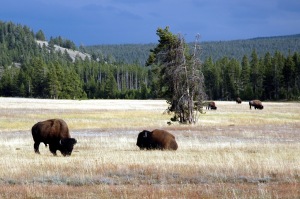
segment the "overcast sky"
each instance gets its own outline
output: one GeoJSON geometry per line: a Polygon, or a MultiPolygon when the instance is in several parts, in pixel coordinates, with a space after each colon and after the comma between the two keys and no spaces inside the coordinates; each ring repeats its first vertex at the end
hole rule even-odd
{"type": "Polygon", "coordinates": [[[70,39],[78,45],[114,44],[149,43],[157,42],[158,40],[156,33],[158,27],[164,28],[169,25],[172,34],[182,34],[188,42],[193,41],[196,35],[200,33],[201,41],[213,41],[243,39],[258,37],[273,36],[296,34],[300,34],[300,0],[20,0],[2,0],[0,8],[0,20],[5,22],[10,21],[15,23],[29,26],[35,32],[42,29],[47,38],[61,36],[66,39],[70,39]]]}

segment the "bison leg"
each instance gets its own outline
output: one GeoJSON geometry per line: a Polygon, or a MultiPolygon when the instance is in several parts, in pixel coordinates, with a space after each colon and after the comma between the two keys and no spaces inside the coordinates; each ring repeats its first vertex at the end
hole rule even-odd
{"type": "Polygon", "coordinates": [[[55,156],[57,155],[56,150],[57,150],[53,145],[49,144],[49,148],[51,153],[55,156]]]}
{"type": "Polygon", "coordinates": [[[39,149],[40,142],[35,142],[34,145],[34,149],[35,153],[40,154],[39,149]]]}

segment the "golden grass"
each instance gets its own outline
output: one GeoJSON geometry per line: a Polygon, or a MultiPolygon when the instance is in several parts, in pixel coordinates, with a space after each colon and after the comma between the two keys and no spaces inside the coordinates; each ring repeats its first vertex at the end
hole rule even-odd
{"type": "Polygon", "coordinates": [[[47,100],[4,98],[0,98],[1,103],[0,124],[0,198],[299,198],[300,194],[300,131],[300,103],[278,103],[266,102],[264,110],[250,110],[246,103],[238,105],[233,102],[217,102],[218,111],[208,111],[200,116],[198,124],[189,126],[176,124],[167,125],[170,116],[162,114],[166,107],[165,101],[161,100],[90,100],[81,101],[65,100],[47,100]],[[78,140],[71,157],[64,157],[59,153],[55,158],[44,145],[40,145],[41,156],[33,153],[33,143],[30,131],[31,127],[35,122],[50,118],[62,118],[68,122],[72,136],[78,140]],[[140,151],[135,144],[138,132],[144,129],[151,130],[155,128],[166,129],[175,135],[179,146],[178,151],[140,151]]]}

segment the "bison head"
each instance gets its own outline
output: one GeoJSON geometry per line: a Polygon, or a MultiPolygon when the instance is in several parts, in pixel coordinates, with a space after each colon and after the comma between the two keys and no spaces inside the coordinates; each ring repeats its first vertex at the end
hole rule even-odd
{"type": "Polygon", "coordinates": [[[59,143],[60,148],[59,149],[61,152],[63,156],[70,156],[72,152],[74,146],[77,142],[77,140],[73,138],[63,138],[65,139],[61,139],[59,143]]]}
{"type": "Polygon", "coordinates": [[[264,108],[263,105],[257,105],[256,108],[259,109],[263,109],[264,108]]]}
{"type": "Polygon", "coordinates": [[[142,130],[144,131],[140,132],[138,136],[136,145],[141,149],[148,149],[152,148],[152,132],[146,130],[142,130]]]}

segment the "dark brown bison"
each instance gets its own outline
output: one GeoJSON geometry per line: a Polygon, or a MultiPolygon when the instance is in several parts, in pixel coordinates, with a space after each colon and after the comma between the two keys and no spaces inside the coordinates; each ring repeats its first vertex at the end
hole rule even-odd
{"type": "Polygon", "coordinates": [[[167,150],[177,150],[178,146],[174,136],[170,133],[164,130],[155,129],[152,132],[145,130],[139,133],[136,144],[141,150],[145,149],[150,150],[154,149],[167,150]]]}
{"type": "Polygon", "coordinates": [[[261,101],[259,100],[251,100],[253,101],[249,101],[250,110],[252,106],[256,109],[263,109],[264,108],[261,101]]]}
{"type": "Polygon", "coordinates": [[[236,103],[241,104],[242,102],[241,98],[237,97],[236,102],[236,103]]]}
{"type": "Polygon", "coordinates": [[[54,155],[57,155],[56,152],[58,149],[62,154],[63,156],[67,156],[71,155],[74,146],[77,142],[75,138],[71,138],[68,127],[65,121],[61,119],[52,119],[48,120],[36,123],[31,129],[34,142],[34,149],[35,153],[40,154],[39,150],[39,146],[42,141],[46,147],[48,143],[50,152],[54,155]]]}
{"type": "Polygon", "coordinates": [[[208,102],[207,107],[206,105],[206,109],[208,109],[209,111],[209,109],[213,110],[217,110],[217,108],[215,104],[215,102],[208,102]]]}

